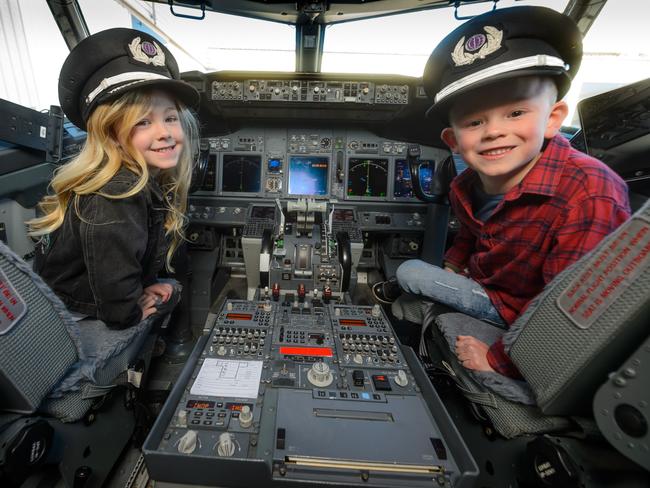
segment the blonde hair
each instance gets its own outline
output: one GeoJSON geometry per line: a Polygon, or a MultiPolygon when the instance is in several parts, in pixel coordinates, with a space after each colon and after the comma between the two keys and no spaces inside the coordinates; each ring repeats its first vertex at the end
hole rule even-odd
{"type": "MultiPolygon", "coordinates": [[[[121,199],[130,197],[143,190],[149,179],[149,169],[143,157],[131,144],[131,133],[136,124],[151,111],[153,103],[153,90],[135,90],[127,93],[112,103],[99,105],[90,116],[87,123],[87,139],[81,151],[72,161],[57,169],[50,185],[54,193],[44,197],[39,205],[43,215],[27,222],[30,236],[38,237],[51,233],[63,224],[67,208],[72,204],[79,218],[78,203],[81,196],[95,194],[111,199],[121,199]],[[137,183],[125,193],[118,195],[110,195],[100,191],[117,173],[123,166],[139,176],[137,183]]],[[[178,163],[175,167],[159,171],[156,178],[163,192],[163,203],[167,210],[164,225],[166,234],[171,240],[166,259],[166,269],[173,271],[170,260],[184,238],[184,228],[187,220],[185,214],[194,158],[198,155],[199,131],[197,121],[189,109],[176,102],[180,121],[185,137],[178,163]]]]}

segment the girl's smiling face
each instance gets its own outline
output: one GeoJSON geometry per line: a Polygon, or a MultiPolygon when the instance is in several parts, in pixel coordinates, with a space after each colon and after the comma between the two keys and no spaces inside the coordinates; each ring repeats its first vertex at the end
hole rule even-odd
{"type": "Polygon", "coordinates": [[[150,169],[167,169],[175,167],[178,163],[184,140],[184,132],[181,124],[177,107],[173,100],[165,92],[155,91],[152,97],[150,111],[136,123],[131,132],[131,142],[133,146],[143,157],[150,169]]]}

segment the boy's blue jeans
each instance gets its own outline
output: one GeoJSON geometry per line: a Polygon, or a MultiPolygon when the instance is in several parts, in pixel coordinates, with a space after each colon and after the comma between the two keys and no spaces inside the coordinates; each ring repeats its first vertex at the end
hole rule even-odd
{"type": "Polygon", "coordinates": [[[423,296],[453,308],[460,312],[491,323],[505,329],[506,324],[495,309],[483,287],[471,279],[455,273],[449,272],[437,266],[432,265],[420,260],[415,259],[406,261],[399,266],[396,273],[397,280],[402,290],[411,294],[423,296]]]}

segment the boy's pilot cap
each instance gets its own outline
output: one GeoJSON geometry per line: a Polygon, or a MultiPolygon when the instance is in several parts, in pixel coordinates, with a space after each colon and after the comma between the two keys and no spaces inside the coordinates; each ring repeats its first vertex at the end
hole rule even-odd
{"type": "Polygon", "coordinates": [[[197,90],[186,82],[181,81],[177,63],[170,51],[155,38],[148,34],[140,31],[126,28],[113,28],[92,35],[82,40],[70,52],[61,69],[58,88],[60,104],[67,117],[80,128],[86,130],[86,122],[95,107],[118,97],[127,91],[147,86],[152,86],[170,92],[188,107],[198,107],[200,96],[197,90]]]}
{"type": "Polygon", "coordinates": [[[427,116],[446,120],[451,103],[465,92],[501,80],[526,75],[552,75],[557,83],[560,98],[565,95],[579,67],[582,55],[582,37],[573,19],[546,7],[523,6],[495,10],[475,17],[457,28],[444,38],[432,53],[424,69],[423,79],[425,91],[435,104],[427,111],[427,116]]]}

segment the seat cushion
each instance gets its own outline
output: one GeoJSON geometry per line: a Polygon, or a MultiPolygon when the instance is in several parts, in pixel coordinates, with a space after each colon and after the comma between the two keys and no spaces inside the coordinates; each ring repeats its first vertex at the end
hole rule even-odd
{"type": "Polygon", "coordinates": [[[87,319],[79,322],[82,339],[87,356],[73,365],[63,379],[49,394],[41,409],[65,422],[71,422],[80,419],[97,398],[101,397],[116,385],[115,379],[128,368],[143,347],[148,338],[154,340],[154,336],[149,334],[153,321],[148,319],[133,327],[121,330],[110,329],[101,321],[94,319],[87,319]]]}
{"type": "MultiPolygon", "coordinates": [[[[440,314],[436,319],[436,324],[443,335],[452,354],[455,350],[456,339],[460,335],[470,335],[490,345],[498,340],[503,335],[504,330],[486,323],[467,315],[459,313],[440,314]]],[[[500,374],[491,372],[481,372],[463,368],[480,385],[508,400],[527,405],[536,405],[535,399],[530,388],[526,382],[506,377],[500,374]]]]}
{"type": "Polygon", "coordinates": [[[463,367],[454,354],[456,336],[461,335],[474,335],[487,342],[496,340],[503,331],[495,327],[460,313],[452,313],[439,316],[436,320],[437,327],[432,327],[431,336],[443,357],[441,363],[454,380],[463,394],[482,414],[487,416],[497,432],[506,438],[512,438],[524,435],[551,433],[581,432],[582,426],[572,418],[544,415],[534,403],[531,390],[525,382],[515,380],[493,373],[476,372],[463,367]]]}
{"type": "Polygon", "coordinates": [[[33,413],[52,387],[60,381],[70,366],[76,362],[81,354],[81,342],[79,329],[64,305],[36,273],[19,257],[0,241],[0,287],[2,291],[0,302],[6,320],[1,320],[0,341],[0,391],[0,409],[24,413],[33,413]]]}

